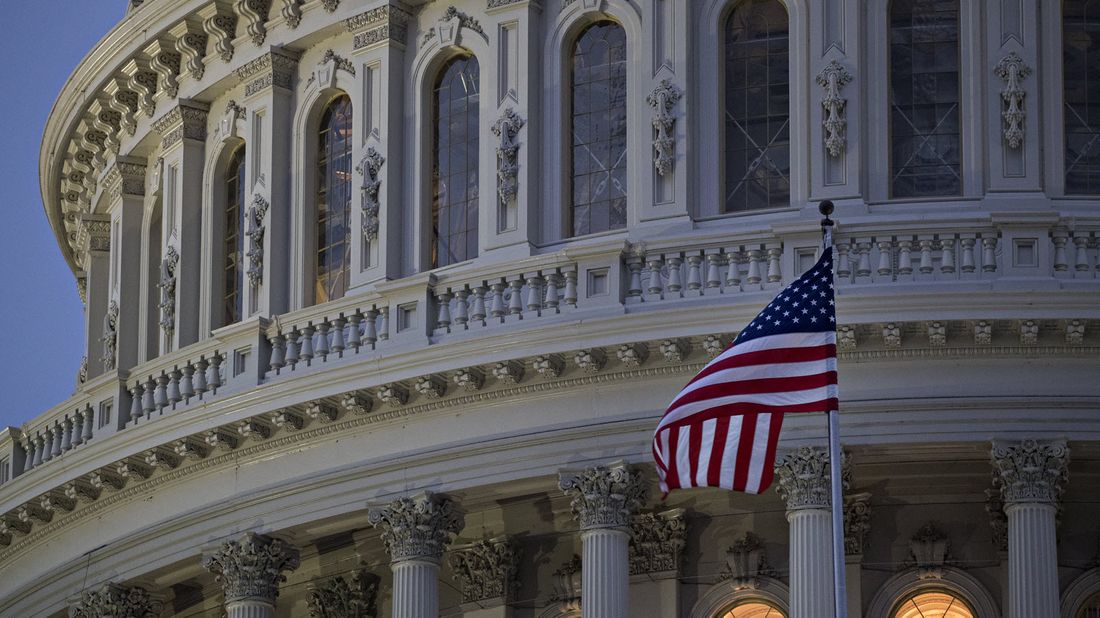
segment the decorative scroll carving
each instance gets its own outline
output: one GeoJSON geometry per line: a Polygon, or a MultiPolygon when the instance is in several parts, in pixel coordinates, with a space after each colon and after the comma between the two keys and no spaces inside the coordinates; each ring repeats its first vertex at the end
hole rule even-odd
{"type": "Polygon", "coordinates": [[[681,552],[686,542],[686,525],[684,509],[679,508],[656,513],[644,513],[634,516],[632,524],[632,532],[629,550],[630,574],[635,575],[649,573],[680,573],[681,552]]]}
{"type": "Polygon", "coordinates": [[[391,5],[385,5],[344,20],[345,27],[348,32],[355,33],[352,46],[357,50],[382,42],[391,41],[403,45],[407,37],[410,14],[399,8],[391,5]]]}
{"type": "Polygon", "coordinates": [[[949,542],[946,536],[931,522],[920,529],[910,541],[910,554],[917,569],[919,579],[942,579],[943,577],[949,549],[949,542]]]}
{"type": "Polygon", "coordinates": [[[744,538],[737,541],[726,551],[726,564],[720,576],[722,580],[728,579],[735,590],[745,590],[756,589],[760,587],[760,577],[767,576],[773,576],[774,572],[768,564],[765,546],[762,538],[750,531],[745,534],[744,538]]]}
{"type": "Polygon", "coordinates": [[[1021,85],[1022,80],[1030,75],[1031,70],[1016,52],[1011,52],[998,62],[994,70],[995,74],[1005,82],[1005,86],[1001,93],[1003,105],[1002,116],[1004,123],[1003,138],[1007,146],[1012,149],[1017,149],[1022,145],[1024,136],[1023,124],[1027,115],[1023,106],[1026,92],[1021,85]]]}
{"type": "Polygon", "coordinates": [[[236,15],[215,13],[207,17],[203,22],[203,27],[209,37],[214,37],[214,49],[224,62],[231,62],[234,53],[233,40],[235,35],[237,20],[236,15]]]}
{"type": "Polygon", "coordinates": [[[208,35],[204,33],[192,32],[188,31],[180,36],[175,43],[175,49],[181,56],[181,71],[186,70],[194,80],[201,80],[205,72],[205,65],[203,61],[206,51],[208,35]]]}
{"type": "Polygon", "coordinates": [[[592,348],[578,351],[574,356],[574,361],[578,367],[587,373],[595,373],[601,370],[606,362],[606,355],[602,349],[598,348],[592,348]]]}
{"type": "Polygon", "coordinates": [[[340,0],[322,0],[322,6],[326,12],[332,13],[336,11],[340,4],[340,0]]]}
{"type": "Polygon", "coordinates": [[[291,89],[297,70],[298,61],[295,55],[281,48],[272,48],[272,50],[236,69],[237,76],[241,81],[246,82],[245,91],[245,97],[250,96],[269,87],[275,86],[286,89],[291,89]]]}
{"type": "Polygon", "coordinates": [[[237,125],[238,121],[246,117],[246,108],[240,105],[234,100],[230,100],[227,104],[225,112],[220,124],[220,134],[222,138],[229,137],[236,137],[238,128],[237,125]]]}
{"type": "Polygon", "coordinates": [[[157,286],[160,290],[161,298],[158,306],[160,310],[160,325],[165,334],[170,337],[174,331],[176,322],[175,318],[177,271],[180,257],[174,246],[168,245],[160,265],[160,279],[157,286]]]}
{"type": "Polygon", "coordinates": [[[206,127],[208,112],[206,106],[194,102],[181,100],[178,105],[153,123],[154,130],[161,135],[162,139],[161,145],[163,150],[168,150],[185,139],[203,141],[207,138],[206,127]]]}
{"type": "Polygon", "coordinates": [[[661,342],[659,350],[667,363],[678,363],[682,362],[686,355],[690,353],[690,344],[688,341],[679,339],[668,339],[661,342]]]}
{"type": "Polygon", "coordinates": [[[457,9],[455,6],[451,5],[445,11],[439,21],[444,22],[457,19],[461,27],[470,29],[480,34],[485,35],[484,31],[477,20],[471,17],[467,14],[457,9]]]}
{"type": "Polygon", "coordinates": [[[322,584],[311,586],[308,604],[310,618],[376,618],[376,604],[380,583],[379,577],[364,570],[358,570],[353,573],[349,581],[342,576],[337,576],[329,579],[322,584]]]}
{"type": "Polygon", "coordinates": [[[226,602],[257,599],[273,603],[278,597],[280,583],[287,580],[283,572],[296,570],[300,563],[299,551],[283,541],[249,532],[238,541],[228,541],[215,553],[203,558],[203,566],[214,575],[217,582],[223,586],[226,602]]]}
{"type": "Polygon", "coordinates": [[[139,107],[139,95],[128,88],[128,81],[117,77],[108,88],[108,93],[113,92],[107,102],[108,106],[121,115],[120,126],[131,136],[135,135],[137,125],[134,116],[139,107]]]}
{"type": "Polygon", "coordinates": [[[646,101],[655,112],[652,122],[656,135],[653,142],[654,154],[654,165],[658,174],[662,176],[672,171],[675,158],[675,135],[674,130],[676,117],[672,110],[683,95],[681,89],[675,85],[670,80],[666,79],[660,82],[653,92],[647,96],[646,101]]]}
{"type": "Polygon", "coordinates": [[[332,62],[337,70],[342,70],[348,73],[354,77],[356,74],[356,70],[354,64],[349,60],[337,54],[331,49],[327,49],[322,59],[322,63],[332,62]]]}
{"type": "Polygon", "coordinates": [[[994,442],[991,454],[994,473],[994,486],[1000,490],[1005,505],[1010,506],[1017,503],[1039,503],[1056,504],[1068,479],[1068,469],[1069,450],[1064,440],[1044,442],[1029,439],[1016,443],[994,442]]]}
{"type": "Polygon", "coordinates": [[[630,368],[636,368],[641,366],[648,357],[648,346],[644,343],[622,344],[617,350],[616,353],[617,358],[626,366],[630,368]]]}
{"type": "Polygon", "coordinates": [[[493,376],[499,381],[506,384],[516,384],[521,381],[524,373],[524,368],[522,364],[514,361],[497,362],[492,369],[493,376]]]}
{"type": "Polygon", "coordinates": [[[247,234],[249,238],[249,249],[246,254],[249,259],[249,267],[247,273],[250,284],[254,287],[259,287],[263,281],[264,239],[266,224],[266,215],[270,206],[269,202],[261,195],[257,193],[253,197],[247,216],[248,226],[247,234]]]}
{"type": "Polygon", "coordinates": [[[330,423],[336,421],[339,415],[339,409],[333,405],[323,401],[315,401],[310,403],[306,407],[306,413],[311,419],[325,423],[330,423]]]}
{"type": "Polygon", "coordinates": [[[816,77],[816,81],[825,91],[822,99],[824,138],[825,147],[831,157],[839,157],[844,151],[846,144],[846,98],[840,97],[840,90],[851,81],[852,76],[844,66],[834,59],[827,64],[816,77]]]}
{"type": "Polygon", "coordinates": [[[147,71],[140,68],[135,63],[129,67],[132,71],[129,75],[128,87],[138,95],[138,107],[147,117],[152,117],[155,112],[155,102],[153,98],[157,88],[157,74],[151,71],[147,71]]]}
{"type": "Polygon", "coordinates": [[[554,578],[553,589],[551,600],[559,604],[564,611],[580,611],[581,607],[582,575],[582,564],[579,556],[575,555],[560,568],[553,573],[554,578]]]}
{"type": "Polygon", "coordinates": [[[647,495],[647,486],[638,473],[632,470],[621,460],[606,466],[595,466],[578,473],[564,472],[559,475],[559,488],[571,498],[571,508],[582,530],[601,528],[628,528],[631,524],[633,512],[642,506],[647,495]]]}
{"type": "Polygon", "coordinates": [[[844,542],[846,555],[857,555],[862,553],[866,545],[867,536],[870,531],[870,493],[860,493],[845,497],[844,520],[844,542]]]}
{"type": "Polygon", "coordinates": [[[426,560],[439,563],[445,548],[465,525],[464,518],[451,500],[430,492],[423,492],[411,497],[401,497],[384,507],[373,509],[369,512],[368,519],[373,526],[382,528],[382,538],[393,563],[409,560],[426,560]]]}
{"type": "Polygon", "coordinates": [[[402,406],[407,402],[408,398],[407,390],[399,384],[393,383],[379,386],[376,393],[381,402],[394,406],[402,406]]]}
{"type": "Polygon", "coordinates": [[[446,388],[446,381],[433,375],[419,377],[416,381],[414,387],[417,392],[428,399],[439,399],[445,394],[446,388]]]}
{"type": "Polygon", "coordinates": [[[119,314],[119,307],[116,301],[111,300],[103,320],[103,334],[101,338],[103,345],[103,352],[101,358],[105,372],[115,370],[116,364],[117,337],[119,314]]]}
{"type": "Polygon", "coordinates": [[[559,356],[554,353],[549,355],[540,355],[534,358],[532,362],[533,369],[542,376],[547,379],[559,377],[564,369],[564,364],[559,356]]]}
{"type": "Polygon", "coordinates": [[[164,91],[168,98],[173,99],[177,97],[179,88],[177,77],[180,71],[181,54],[163,48],[161,51],[152,55],[150,62],[150,66],[159,77],[160,90],[164,91]]]}
{"type": "Polygon", "coordinates": [[[512,600],[519,586],[516,576],[519,556],[517,550],[506,536],[488,540],[483,540],[462,548],[456,548],[449,556],[449,562],[462,594],[463,602],[467,603],[498,599],[505,603],[512,600]]]}
{"type": "Polygon", "coordinates": [[[85,354],[82,358],[78,369],[76,382],[78,386],[85,384],[87,382],[89,369],[88,362],[88,358],[85,354]]]}
{"type": "Polygon", "coordinates": [[[355,392],[349,392],[341,400],[341,405],[346,411],[356,415],[363,415],[369,413],[373,405],[373,401],[367,395],[355,392]]]}
{"type": "Polygon", "coordinates": [[[362,227],[364,233],[369,240],[373,241],[377,240],[380,226],[380,203],[379,196],[382,181],[379,176],[380,170],[385,163],[385,159],[373,146],[368,148],[367,152],[356,168],[356,172],[363,176],[363,182],[361,190],[362,227]]]}
{"type": "Polygon", "coordinates": [[[270,0],[237,0],[235,7],[236,12],[246,20],[246,30],[250,37],[254,45],[260,46],[265,42],[267,32],[265,24],[270,7],[270,0]]]}
{"type": "Polygon", "coordinates": [[[507,204],[516,198],[518,191],[518,171],[519,167],[518,158],[519,143],[517,139],[520,129],[524,126],[526,121],[516,113],[513,108],[508,107],[500,118],[494,122],[491,128],[492,133],[499,139],[496,150],[497,158],[497,184],[498,196],[502,204],[507,204]]]}
{"type": "Polygon", "coordinates": [[[453,374],[452,379],[454,383],[465,391],[470,392],[474,392],[480,390],[484,383],[484,375],[478,368],[467,368],[458,370],[453,374]]]}
{"type": "Polygon", "coordinates": [[[299,0],[282,0],[281,14],[289,28],[296,29],[300,24],[302,12],[300,7],[299,0]]]}
{"type": "MultiPolygon", "coordinates": [[[[826,450],[806,446],[788,453],[778,460],[775,469],[779,479],[778,493],[785,502],[789,511],[804,509],[829,509],[831,504],[830,487],[829,454],[826,450]]],[[[847,490],[850,479],[850,471],[847,466],[847,455],[842,466],[842,487],[847,490]]]]}
{"type": "Polygon", "coordinates": [[[126,587],[113,583],[107,583],[97,590],[84,592],[79,602],[70,608],[69,613],[70,618],[157,618],[163,610],[164,606],[162,601],[150,595],[145,589],[138,587],[126,587]]]}

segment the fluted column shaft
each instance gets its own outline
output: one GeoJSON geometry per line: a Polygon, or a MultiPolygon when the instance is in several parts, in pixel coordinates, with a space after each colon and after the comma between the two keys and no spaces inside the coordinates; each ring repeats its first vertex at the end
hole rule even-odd
{"type": "Polygon", "coordinates": [[[582,531],[582,613],[584,617],[615,618],[628,616],[629,563],[628,552],[630,535],[626,530],[615,528],[602,528],[582,531]]]}
{"type": "Polygon", "coordinates": [[[274,605],[262,601],[254,600],[244,600],[226,603],[226,608],[227,618],[274,618],[275,614],[275,610],[274,605]]]}
{"type": "Polygon", "coordinates": [[[394,618],[435,618],[439,617],[438,582],[439,564],[426,560],[408,560],[394,563],[390,566],[394,576],[392,605],[394,618]]]}
{"type": "Polygon", "coordinates": [[[1020,503],[1006,506],[1005,511],[1008,518],[1009,562],[1009,616],[1022,618],[1029,616],[1056,616],[1059,606],[1059,593],[1057,573],[1056,508],[1053,504],[1031,503],[1020,503]]]}
{"type": "Polygon", "coordinates": [[[832,570],[831,519],[829,509],[801,509],[787,512],[787,518],[790,524],[789,540],[790,578],[790,615],[811,618],[832,618],[834,611],[834,595],[832,570]]]}

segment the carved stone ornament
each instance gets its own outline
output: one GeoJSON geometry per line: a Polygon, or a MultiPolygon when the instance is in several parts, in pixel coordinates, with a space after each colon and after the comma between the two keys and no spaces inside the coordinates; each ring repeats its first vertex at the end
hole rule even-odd
{"type": "Polygon", "coordinates": [[[726,349],[726,345],[719,336],[711,335],[707,335],[702,342],[703,351],[711,358],[715,358],[726,349]]]}
{"type": "Polygon", "coordinates": [[[336,73],[342,70],[354,77],[357,73],[354,64],[349,60],[339,55],[333,49],[327,49],[315,69],[311,74],[307,81],[307,85],[317,82],[322,88],[330,88],[335,87],[336,73]]]}
{"type": "Polygon", "coordinates": [[[495,379],[506,384],[517,384],[522,380],[524,373],[524,367],[522,363],[514,361],[497,362],[492,369],[492,373],[495,379]]]}
{"type": "Polygon", "coordinates": [[[246,108],[240,105],[234,100],[230,100],[227,105],[226,109],[220,124],[220,133],[222,138],[231,137],[236,137],[238,134],[238,121],[246,118],[246,108]]]}
{"type": "Polygon", "coordinates": [[[844,520],[844,542],[846,555],[858,555],[863,553],[870,530],[870,493],[861,493],[845,497],[844,520]]]}
{"type": "Polygon", "coordinates": [[[986,511],[990,519],[991,533],[991,540],[994,546],[1000,551],[1008,551],[1008,528],[1007,517],[1004,511],[1004,503],[999,488],[986,489],[986,511]]]}
{"type": "Polygon", "coordinates": [[[1005,86],[1001,93],[1003,106],[1002,115],[1004,122],[1003,137],[1007,146],[1012,149],[1017,149],[1022,145],[1024,136],[1023,124],[1027,115],[1023,106],[1026,93],[1020,82],[1030,75],[1031,70],[1016,52],[1011,52],[1000,60],[994,69],[994,73],[1005,82],[1005,86]]]}
{"type": "Polygon", "coordinates": [[[1000,490],[1006,507],[1019,503],[1039,503],[1056,504],[1068,478],[1069,450],[1064,440],[1044,442],[1029,439],[1017,443],[994,442],[991,453],[994,472],[994,486],[1000,490]]]}
{"type": "Polygon", "coordinates": [[[463,603],[468,603],[499,599],[504,603],[511,602],[520,584],[516,578],[518,563],[518,551],[506,536],[488,540],[483,540],[462,548],[457,548],[449,555],[448,560],[462,594],[463,603]]]}
{"type": "Polygon", "coordinates": [[[80,601],[69,609],[69,618],[155,618],[160,615],[164,607],[164,603],[150,595],[145,589],[138,587],[126,587],[113,583],[107,583],[97,590],[83,592],[80,601]]]}
{"type": "Polygon", "coordinates": [[[684,509],[678,508],[656,513],[643,513],[634,517],[629,552],[630,574],[665,573],[678,574],[680,569],[681,554],[686,542],[686,525],[684,509]]]}
{"type": "Polygon", "coordinates": [[[76,382],[78,387],[87,382],[88,376],[88,356],[83,356],[78,369],[76,382]]]}
{"type": "Polygon", "coordinates": [[[118,330],[119,308],[117,301],[111,300],[103,320],[103,334],[101,338],[103,346],[103,352],[101,358],[105,372],[115,370],[116,364],[117,334],[118,330]]]}
{"type": "Polygon", "coordinates": [[[357,50],[377,44],[391,41],[403,46],[407,38],[409,21],[411,17],[409,13],[393,5],[383,5],[344,20],[345,29],[350,33],[354,33],[353,48],[357,50]]]}
{"type": "Polygon", "coordinates": [[[414,496],[399,498],[384,507],[373,509],[369,512],[368,519],[373,526],[382,528],[382,539],[393,563],[411,560],[425,560],[439,563],[445,548],[465,525],[464,517],[451,500],[429,492],[423,492],[414,496]]]}
{"type": "MultiPolygon", "coordinates": [[[[776,473],[779,478],[778,493],[786,503],[788,511],[803,509],[829,509],[831,504],[829,457],[827,450],[804,446],[781,457],[776,465],[776,473]]],[[[849,484],[850,474],[847,465],[842,465],[842,485],[845,490],[849,484]]],[[[847,455],[842,458],[847,464],[847,455]]]]}
{"type": "Polygon", "coordinates": [[[636,471],[631,470],[624,462],[619,461],[606,466],[595,466],[578,473],[562,472],[559,478],[559,488],[571,498],[571,508],[582,530],[606,528],[630,528],[633,513],[643,505],[647,495],[647,485],[636,471]]]}
{"type": "Polygon", "coordinates": [[[448,7],[440,18],[436,27],[430,28],[426,31],[421,41],[422,47],[437,38],[440,47],[455,45],[461,45],[460,34],[461,29],[465,28],[477,33],[484,37],[486,36],[479,22],[467,14],[461,11],[452,5],[448,7]]]}
{"type": "Polygon", "coordinates": [[[829,155],[835,158],[841,156],[846,146],[846,98],[840,97],[840,90],[851,81],[852,76],[844,66],[834,59],[827,64],[816,77],[816,81],[825,91],[822,101],[823,114],[824,142],[829,155]]]}
{"type": "Polygon", "coordinates": [[[265,23],[269,12],[271,0],[236,0],[234,8],[238,14],[246,20],[246,30],[254,45],[261,46],[266,39],[267,32],[265,23]]]}
{"type": "Polygon", "coordinates": [[[362,226],[363,232],[369,241],[377,241],[380,225],[380,202],[379,198],[382,181],[379,176],[380,171],[385,162],[385,158],[373,146],[368,148],[367,152],[356,168],[356,172],[364,177],[361,189],[362,226]]]}
{"type": "Polygon", "coordinates": [[[223,586],[226,602],[256,600],[272,603],[278,598],[279,584],[287,579],[283,572],[296,570],[300,563],[299,550],[281,540],[249,532],[238,541],[228,541],[215,553],[202,559],[204,568],[213,573],[217,582],[223,586]]]}
{"type": "Polygon", "coordinates": [[[768,563],[765,545],[761,537],[749,530],[742,539],[736,541],[726,552],[726,564],[720,575],[721,580],[729,580],[735,590],[746,590],[757,589],[761,586],[760,577],[775,575],[768,563]]]}
{"type": "Polygon", "coordinates": [[[518,139],[519,131],[527,122],[509,106],[499,119],[495,121],[491,128],[492,134],[498,138],[496,150],[497,160],[497,182],[498,198],[502,204],[507,204],[516,198],[518,191],[518,151],[520,145],[518,139]]]}
{"type": "Polygon", "coordinates": [[[376,604],[380,582],[379,577],[364,570],[356,570],[348,580],[341,576],[335,576],[320,584],[311,585],[308,604],[310,618],[376,618],[376,604]]]}
{"type": "Polygon", "coordinates": [[[683,95],[681,89],[675,85],[670,80],[666,79],[661,81],[653,91],[647,96],[646,101],[654,111],[652,122],[656,135],[653,142],[654,154],[654,165],[658,175],[663,176],[672,171],[675,158],[675,135],[674,131],[676,119],[673,109],[683,95]]]}
{"type": "Polygon", "coordinates": [[[550,599],[559,604],[562,610],[569,611],[580,611],[581,607],[582,585],[583,581],[582,572],[582,563],[579,556],[575,555],[553,574],[553,593],[550,599]]]}
{"type": "Polygon", "coordinates": [[[160,278],[157,286],[160,290],[160,301],[158,305],[160,312],[160,326],[164,333],[170,337],[174,331],[176,322],[175,318],[177,271],[180,257],[174,246],[169,245],[166,249],[160,265],[160,278]]]}
{"type": "Polygon", "coordinates": [[[270,207],[269,201],[257,192],[253,198],[247,214],[248,229],[246,233],[249,238],[249,249],[246,254],[249,259],[249,266],[247,273],[250,284],[254,287],[259,287],[263,281],[264,243],[264,238],[266,227],[266,215],[270,207]]]}
{"type": "Polygon", "coordinates": [[[236,69],[237,76],[241,81],[246,83],[244,96],[249,97],[270,87],[277,87],[285,89],[291,89],[297,72],[298,62],[297,55],[283,48],[271,48],[270,52],[264,54],[236,69]]]}
{"type": "Polygon", "coordinates": [[[920,529],[910,541],[910,551],[911,557],[918,571],[918,579],[942,579],[943,577],[949,549],[949,542],[946,536],[931,522],[920,529]]]}
{"type": "Polygon", "coordinates": [[[162,150],[166,151],[185,139],[203,141],[207,138],[207,124],[208,108],[203,104],[192,101],[181,101],[167,113],[153,123],[154,130],[161,135],[161,142],[162,150]]]}
{"type": "Polygon", "coordinates": [[[281,0],[281,6],[280,13],[288,27],[295,30],[300,24],[302,12],[299,4],[299,0],[281,0]]]}

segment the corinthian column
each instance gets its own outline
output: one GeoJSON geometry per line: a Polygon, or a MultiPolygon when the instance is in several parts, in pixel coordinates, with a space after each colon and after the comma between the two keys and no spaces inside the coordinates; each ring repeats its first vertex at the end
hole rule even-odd
{"type": "Polygon", "coordinates": [[[279,591],[279,584],[287,579],[282,571],[293,571],[300,565],[299,551],[283,541],[254,533],[247,533],[238,541],[228,541],[215,553],[203,558],[203,567],[215,574],[217,582],[224,587],[225,607],[228,618],[273,618],[275,614],[275,604],[279,591]]]}
{"type": "Polygon", "coordinates": [[[628,616],[629,556],[630,528],[634,511],[641,507],[646,497],[647,489],[639,475],[627,467],[625,462],[619,461],[606,467],[596,466],[579,473],[564,472],[560,474],[559,486],[572,500],[571,505],[573,513],[580,524],[583,556],[581,609],[584,618],[624,618],[628,616]]]}
{"type": "Polygon", "coordinates": [[[1015,617],[1036,616],[1057,616],[1060,612],[1057,572],[1056,514],[1057,503],[1067,476],[1069,449],[1064,441],[1039,442],[1032,439],[1017,443],[994,442],[992,450],[994,485],[1000,489],[1008,522],[1009,604],[1007,615],[1015,617]]]}
{"type": "Polygon", "coordinates": [[[778,493],[786,504],[786,516],[789,521],[790,615],[802,618],[831,618],[834,614],[834,601],[831,522],[830,513],[831,506],[829,457],[827,450],[804,447],[783,456],[775,466],[779,479],[778,493]]]}
{"type": "Polygon", "coordinates": [[[394,576],[392,605],[394,618],[437,618],[439,614],[438,587],[438,573],[444,549],[464,526],[464,518],[451,500],[429,492],[424,492],[412,497],[402,497],[384,507],[370,510],[369,520],[372,525],[383,528],[382,539],[391,558],[391,568],[394,576]]]}

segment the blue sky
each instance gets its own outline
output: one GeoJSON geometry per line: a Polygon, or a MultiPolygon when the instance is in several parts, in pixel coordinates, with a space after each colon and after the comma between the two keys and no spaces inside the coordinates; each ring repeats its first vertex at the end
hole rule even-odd
{"type": "Polygon", "coordinates": [[[4,0],[5,33],[0,39],[0,108],[3,120],[0,174],[0,201],[5,215],[0,230],[0,390],[0,426],[18,426],[71,395],[82,352],[83,314],[74,279],[62,257],[44,213],[38,179],[38,158],[43,127],[58,92],[81,59],[123,17],[126,0],[4,0]]]}

